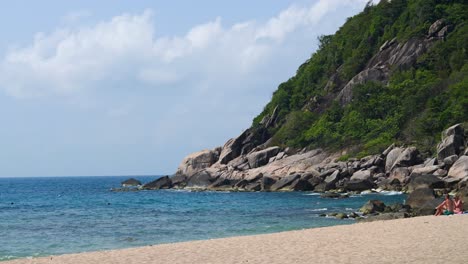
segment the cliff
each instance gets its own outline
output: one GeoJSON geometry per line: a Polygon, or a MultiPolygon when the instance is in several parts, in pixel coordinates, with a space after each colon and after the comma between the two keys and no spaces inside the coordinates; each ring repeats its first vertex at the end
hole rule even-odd
{"type": "Polygon", "coordinates": [[[319,191],[358,192],[371,189],[405,191],[410,192],[427,188],[425,203],[441,193],[456,190],[468,197],[468,158],[466,129],[468,124],[468,54],[466,47],[468,40],[468,26],[466,22],[468,6],[464,1],[443,1],[393,0],[382,1],[377,5],[368,4],[363,12],[351,18],[333,35],[320,37],[320,47],[298,70],[295,76],[280,85],[262,113],[254,119],[252,126],[237,137],[227,141],[224,146],[191,154],[184,159],[172,177],[165,177],[147,186],[147,189],[175,188],[252,191],[319,191]]]}

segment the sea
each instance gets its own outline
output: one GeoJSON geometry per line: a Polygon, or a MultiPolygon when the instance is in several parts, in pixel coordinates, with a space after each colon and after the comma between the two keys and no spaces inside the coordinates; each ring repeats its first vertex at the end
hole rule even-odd
{"type": "MultiPolygon", "coordinates": [[[[319,194],[311,192],[195,192],[180,190],[168,190],[125,192],[112,192],[111,188],[120,187],[120,183],[131,177],[127,176],[105,176],[100,177],[41,177],[19,178],[0,178],[0,261],[11,259],[134,247],[167,243],[279,232],[284,231],[337,225],[352,224],[356,220],[348,219],[339,220],[332,217],[324,217],[319,215],[335,212],[355,212],[368,200],[379,199],[388,204],[404,202],[406,195],[398,193],[352,195],[345,199],[333,199],[321,198],[319,194]]],[[[158,176],[140,176],[135,178],[145,183],[158,178],[158,176]]]]}

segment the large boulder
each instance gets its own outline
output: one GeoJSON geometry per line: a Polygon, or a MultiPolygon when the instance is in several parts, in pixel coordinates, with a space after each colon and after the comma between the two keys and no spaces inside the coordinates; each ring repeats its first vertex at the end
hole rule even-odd
{"type": "Polygon", "coordinates": [[[367,180],[350,180],[344,184],[344,189],[347,191],[363,191],[372,189],[374,186],[374,185],[371,181],[367,180]]]}
{"type": "Polygon", "coordinates": [[[200,189],[206,188],[212,184],[216,179],[211,176],[206,170],[204,170],[199,172],[192,176],[193,177],[188,178],[186,187],[191,188],[196,188],[194,189],[202,188],[200,189]]]}
{"type": "Polygon", "coordinates": [[[271,186],[270,190],[275,191],[281,190],[282,189],[292,184],[295,180],[300,179],[301,176],[297,174],[295,174],[293,175],[285,176],[279,180],[271,186]]]}
{"type": "Polygon", "coordinates": [[[142,189],[147,190],[149,190],[168,189],[172,187],[172,183],[171,179],[167,176],[165,176],[143,185],[142,188],[142,189]]]}
{"type": "Polygon", "coordinates": [[[442,132],[442,141],[438,144],[437,149],[437,158],[441,161],[450,156],[455,155],[459,155],[463,149],[464,145],[464,132],[463,128],[460,123],[450,127],[442,132]]]}
{"type": "Polygon", "coordinates": [[[180,174],[176,174],[171,177],[172,184],[174,188],[182,188],[186,186],[187,180],[187,176],[185,175],[180,174]]]}
{"type": "Polygon", "coordinates": [[[335,170],[332,174],[326,177],[325,176],[324,182],[328,184],[335,184],[339,179],[340,181],[340,172],[339,170],[335,170]]]}
{"type": "Polygon", "coordinates": [[[270,190],[271,186],[275,184],[276,180],[272,178],[267,176],[263,176],[260,181],[260,186],[262,191],[266,191],[270,190]]]}
{"type": "Polygon", "coordinates": [[[408,191],[410,192],[420,188],[432,188],[430,189],[439,188],[444,188],[445,186],[445,182],[440,178],[436,176],[428,174],[424,175],[415,174],[410,176],[409,182],[407,186],[408,191]]]}
{"type": "Polygon", "coordinates": [[[398,167],[400,168],[396,168],[390,172],[388,179],[390,183],[397,181],[400,183],[405,183],[410,174],[410,172],[408,168],[404,167],[398,167]]]}
{"type": "Polygon", "coordinates": [[[401,154],[402,153],[404,149],[397,147],[395,148],[394,148],[387,154],[385,164],[385,168],[386,172],[390,172],[395,162],[401,154]]]}
{"type": "Polygon", "coordinates": [[[184,158],[180,164],[177,170],[176,175],[186,175],[187,177],[191,177],[200,171],[213,165],[219,158],[220,148],[217,148],[213,150],[205,150],[198,152],[193,153],[184,158]]]}
{"type": "Polygon", "coordinates": [[[250,168],[255,168],[260,167],[267,164],[268,163],[270,158],[275,156],[279,153],[280,149],[279,147],[271,147],[266,149],[251,153],[247,155],[247,158],[250,168]]]}
{"type": "Polygon", "coordinates": [[[297,179],[291,183],[291,184],[287,189],[294,191],[309,191],[313,190],[314,187],[309,181],[299,178],[297,179]]]}
{"type": "Polygon", "coordinates": [[[137,186],[139,186],[143,184],[139,181],[133,178],[131,178],[126,180],[122,182],[121,181],[121,185],[124,187],[137,186]]]}
{"type": "Polygon", "coordinates": [[[416,174],[420,175],[427,174],[432,174],[438,170],[439,170],[439,166],[433,165],[434,166],[429,166],[416,168],[411,171],[411,175],[416,175],[416,174]]]}
{"type": "MultiPolygon", "coordinates": [[[[425,187],[421,187],[411,192],[406,201],[406,204],[410,206],[413,210],[419,210],[423,208],[427,208],[428,205],[432,206],[432,204],[436,197],[432,188],[425,187]]],[[[432,210],[432,214],[433,213],[435,209],[435,205],[431,210],[432,210]]]]}
{"type": "Polygon", "coordinates": [[[462,156],[453,164],[448,173],[448,177],[454,177],[452,178],[462,179],[466,177],[468,177],[468,156],[462,156]]]}
{"type": "Polygon", "coordinates": [[[400,154],[393,164],[392,169],[396,167],[408,167],[422,162],[422,161],[419,156],[419,151],[414,147],[408,147],[400,154]]]}
{"type": "Polygon", "coordinates": [[[350,179],[351,180],[371,180],[372,178],[372,174],[370,170],[361,170],[354,173],[353,174],[350,179]]]}

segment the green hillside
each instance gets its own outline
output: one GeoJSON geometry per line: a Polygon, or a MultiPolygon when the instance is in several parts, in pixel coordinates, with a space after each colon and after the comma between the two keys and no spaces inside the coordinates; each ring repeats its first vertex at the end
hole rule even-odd
{"type": "Polygon", "coordinates": [[[269,144],[274,145],[297,147],[319,147],[330,149],[353,148],[353,155],[360,156],[378,152],[393,142],[410,143],[419,147],[425,154],[430,154],[438,140],[443,129],[455,123],[468,122],[468,25],[466,21],[468,14],[468,1],[460,0],[384,0],[376,5],[368,4],[361,13],[351,18],[333,35],[321,36],[318,50],[304,63],[298,69],[296,75],[280,85],[260,115],[254,119],[252,129],[260,127],[263,119],[271,115],[277,107],[275,126],[268,126],[269,144]],[[403,44],[411,41],[417,43],[428,43],[429,48],[423,53],[409,66],[395,66],[387,61],[380,62],[390,69],[385,80],[374,80],[355,85],[352,89],[352,100],[344,103],[340,101],[340,94],[347,83],[373,63],[371,59],[389,43],[395,43],[392,49],[396,50],[403,44]],[[431,25],[439,19],[443,19],[446,32],[440,31],[438,39],[427,35],[431,25]]]}

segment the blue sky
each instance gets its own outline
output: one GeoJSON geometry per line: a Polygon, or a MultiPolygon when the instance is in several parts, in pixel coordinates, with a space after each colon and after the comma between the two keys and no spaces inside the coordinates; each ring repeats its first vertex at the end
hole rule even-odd
{"type": "Polygon", "coordinates": [[[94,1],[58,1],[11,1],[3,3],[0,15],[0,122],[0,177],[30,176],[107,175],[137,175],[172,174],[184,156],[192,152],[223,145],[229,138],[234,137],[250,126],[252,120],[269,100],[272,93],[280,83],[293,76],[298,66],[306,60],[317,47],[317,36],[335,32],[345,19],[361,11],[367,0],[231,1],[94,1]]]}

